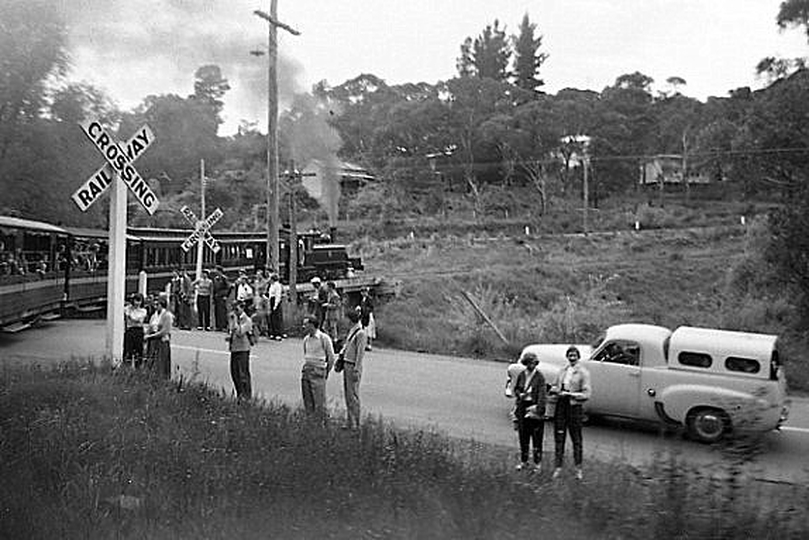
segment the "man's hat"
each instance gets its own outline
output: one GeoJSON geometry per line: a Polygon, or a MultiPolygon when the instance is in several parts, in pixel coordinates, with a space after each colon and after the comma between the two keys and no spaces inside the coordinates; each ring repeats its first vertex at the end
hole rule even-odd
{"type": "Polygon", "coordinates": [[[321,283],[321,279],[319,277],[315,276],[309,281],[313,284],[317,283],[321,283]]]}

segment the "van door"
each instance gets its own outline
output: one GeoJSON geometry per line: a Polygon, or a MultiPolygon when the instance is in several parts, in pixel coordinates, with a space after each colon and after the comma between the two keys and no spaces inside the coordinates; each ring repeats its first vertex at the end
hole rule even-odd
{"type": "Polygon", "coordinates": [[[637,418],[641,385],[641,347],[635,342],[624,340],[614,340],[605,343],[596,351],[586,366],[590,369],[593,392],[589,409],[594,414],[601,414],[633,418],[637,418]]]}

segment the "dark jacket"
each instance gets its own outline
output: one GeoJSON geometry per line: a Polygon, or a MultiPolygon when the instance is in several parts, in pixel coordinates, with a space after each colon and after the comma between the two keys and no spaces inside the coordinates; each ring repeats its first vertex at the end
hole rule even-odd
{"type": "Polygon", "coordinates": [[[537,405],[537,413],[544,416],[546,400],[546,382],[544,377],[539,369],[534,369],[533,376],[529,382],[528,373],[524,371],[518,375],[514,391],[516,402],[516,414],[518,419],[522,419],[525,415],[526,409],[533,405],[537,405]]]}

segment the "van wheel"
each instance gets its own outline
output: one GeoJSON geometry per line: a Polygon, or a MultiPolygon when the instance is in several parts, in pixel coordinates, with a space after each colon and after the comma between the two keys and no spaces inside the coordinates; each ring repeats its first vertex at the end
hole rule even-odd
{"type": "Polygon", "coordinates": [[[730,419],[724,411],[714,408],[700,408],[689,413],[687,423],[689,435],[696,440],[706,443],[715,443],[722,439],[730,429],[730,419]]]}

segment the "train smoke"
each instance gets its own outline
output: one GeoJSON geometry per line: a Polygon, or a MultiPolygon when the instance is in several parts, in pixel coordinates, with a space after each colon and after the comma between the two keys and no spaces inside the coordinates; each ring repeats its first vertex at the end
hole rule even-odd
{"type": "Polygon", "coordinates": [[[314,163],[319,164],[321,186],[319,202],[327,211],[330,226],[336,226],[338,215],[338,205],[340,197],[340,163],[337,154],[343,144],[338,132],[328,123],[328,119],[334,112],[327,103],[309,94],[298,94],[294,99],[288,116],[285,130],[288,137],[295,162],[301,168],[314,163]]]}
{"type": "MultiPolygon", "coordinates": [[[[117,99],[122,99],[127,107],[136,105],[149,95],[176,93],[184,96],[193,93],[194,74],[201,65],[218,64],[231,86],[224,99],[223,117],[232,132],[242,119],[266,125],[268,81],[267,64],[267,23],[251,13],[256,5],[240,0],[224,2],[220,0],[147,0],[136,2],[121,0],[60,0],[56,5],[67,21],[69,45],[74,63],[92,67],[92,71],[76,74],[105,89],[117,99]]],[[[279,31],[278,88],[280,105],[283,109],[302,88],[298,81],[303,68],[296,60],[284,54],[285,40],[294,38],[279,31]]]]}

